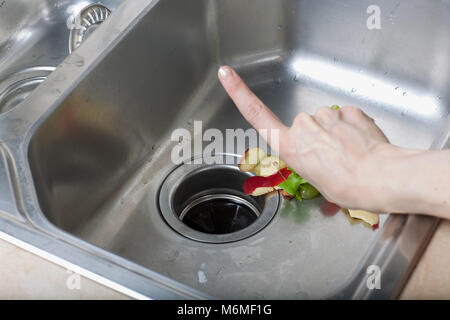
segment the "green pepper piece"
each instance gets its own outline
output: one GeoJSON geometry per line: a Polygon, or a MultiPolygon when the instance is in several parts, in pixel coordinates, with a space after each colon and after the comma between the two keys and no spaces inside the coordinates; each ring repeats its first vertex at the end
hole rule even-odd
{"type": "Polygon", "coordinates": [[[300,185],[299,190],[300,195],[303,199],[308,200],[315,198],[320,195],[319,191],[313,186],[311,184],[307,183],[305,184],[300,185]]]}
{"type": "Polygon", "coordinates": [[[296,191],[295,196],[295,198],[300,202],[304,201],[303,200],[303,199],[300,193],[300,188],[296,191]]]}
{"type": "MultiPolygon", "coordinates": [[[[306,180],[302,178],[290,168],[287,168],[292,172],[286,180],[280,184],[278,186],[293,196],[297,196],[298,191],[301,184],[307,183],[307,181],[306,180]]],[[[299,195],[300,200],[301,202],[301,196],[299,195]]]]}

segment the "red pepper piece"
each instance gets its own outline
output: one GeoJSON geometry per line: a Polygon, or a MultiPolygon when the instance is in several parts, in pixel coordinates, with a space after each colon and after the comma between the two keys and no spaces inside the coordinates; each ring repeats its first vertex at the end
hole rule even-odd
{"type": "Polygon", "coordinates": [[[272,175],[267,177],[258,176],[254,176],[247,178],[243,185],[243,189],[244,193],[248,195],[253,193],[255,189],[263,187],[273,187],[277,186],[286,180],[292,172],[292,171],[287,168],[284,168],[272,175]]]}

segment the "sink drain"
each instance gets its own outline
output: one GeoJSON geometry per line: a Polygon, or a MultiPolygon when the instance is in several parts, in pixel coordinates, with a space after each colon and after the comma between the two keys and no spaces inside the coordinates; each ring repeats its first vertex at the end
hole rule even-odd
{"type": "Polygon", "coordinates": [[[88,6],[81,11],[77,16],[72,18],[71,25],[72,25],[71,29],[69,45],[69,52],[72,53],[75,49],[79,47],[84,40],[92,34],[92,32],[96,30],[100,24],[104,22],[109,16],[111,14],[111,10],[104,6],[100,4],[94,4],[88,6]]]}
{"type": "Polygon", "coordinates": [[[47,77],[56,68],[52,67],[31,67],[33,68],[28,68],[15,73],[7,77],[7,78],[0,82],[0,113],[4,113],[12,109],[26,99],[47,77]]]}
{"type": "Polygon", "coordinates": [[[245,195],[242,190],[242,185],[249,174],[241,172],[237,167],[239,157],[235,156],[223,155],[220,163],[228,163],[217,165],[205,165],[183,164],[170,173],[161,186],[159,197],[160,210],[165,220],[174,230],[191,239],[203,242],[214,243],[221,243],[237,241],[249,237],[262,229],[271,221],[277,210],[279,202],[279,197],[278,193],[255,197],[245,195]]]}
{"type": "Polygon", "coordinates": [[[242,198],[227,194],[214,194],[201,197],[195,200],[184,208],[179,217],[185,224],[196,230],[212,234],[224,234],[238,231],[248,226],[254,222],[259,215],[259,210],[250,202],[242,198]]]}

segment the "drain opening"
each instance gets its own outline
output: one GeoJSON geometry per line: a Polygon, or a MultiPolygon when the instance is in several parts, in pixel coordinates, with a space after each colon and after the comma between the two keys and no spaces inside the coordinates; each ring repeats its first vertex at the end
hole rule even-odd
{"type": "Polygon", "coordinates": [[[71,25],[72,25],[71,29],[69,45],[69,52],[72,53],[75,49],[79,47],[83,41],[89,37],[98,27],[102,23],[110,16],[111,10],[105,6],[98,4],[92,4],[83,9],[76,17],[72,17],[71,25]]]}
{"type": "Polygon", "coordinates": [[[203,232],[213,234],[225,234],[241,230],[253,223],[259,217],[259,210],[252,204],[248,201],[239,197],[226,194],[216,194],[201,197],[195,200],[184,209],[180,216],[180,220],[193,229],[203,232]]]}
{"type": "Polygon", "coordinates": [[[191,239],[203,242],[218,243],[237,241],[252,235],[264,228],[271,220],[277,211],[280,196],[276,193],[257,197],[245,195],[242,190],[242,185],[249,175],[240,171],[236,165],[240,157],[227,156],[228,160],[220,163],[234,163],[229,165],[202,165],[184,164],[174,170],[164,181],[159,193],[159,202],[162,215],[166,221],[174,230],[191,239]]]}

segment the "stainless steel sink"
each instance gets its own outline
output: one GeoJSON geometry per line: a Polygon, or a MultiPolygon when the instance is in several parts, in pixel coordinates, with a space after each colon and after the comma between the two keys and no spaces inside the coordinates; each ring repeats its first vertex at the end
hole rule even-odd
{"type": "MultiPolygon", "coordinates": [[[[278,197],[276,213],[259,230],[231,242],[201,241],[170,227],[161,213],[161,192],[179,186],[179,181],[168,178],[178,168],[170,160],[171,149],[178,143],[170,140],[172,131],[181,127],[193,132],[194,121],[202,121],[203,128],[232,129],[249,127],[217,82],[216,73],[219,65],[229,64],[235,67],[253,89],[279,117],[288,124],[299,111],[313,112],[322,105],[358,105],[375,119],[392,143],[411,148],[449,148],[450,22],[450,1],[380,1],[382,24],[380,30],[369,30],[366,26],[370,1],[297,1],[243,0],[211,1],[142,0],[125,2],[24,101],[0,116],[1,186],[5,191],[0,206],[0,227],[3,237],[134,297],[143,298],[396,298],[435,228],[437,219],[417,215],[409,216],[383,215],[379,229],[374,230],[351,220],[342,212],[331,217],[321,214],[322,199],[296,204],[278,197]],[[367,281],[371,264],[381,269],[381,289],[369,289],[367,281]],[[164,181],[177,181],[164,189],[164,181]]],[[[192,179],[192,189],[208,179],[192,179]]],[[[274,205],[274,200],[262,199],[261,205],[274,205]]],[[[194,165],[185,165],[186,172],[194,172],[194,165]]],[[[216,166],[203,166],[208,171],[216,166]]]]}

